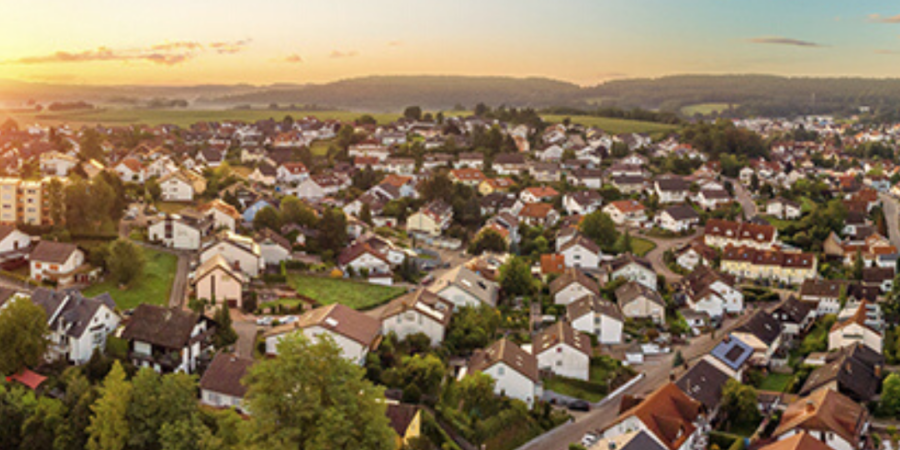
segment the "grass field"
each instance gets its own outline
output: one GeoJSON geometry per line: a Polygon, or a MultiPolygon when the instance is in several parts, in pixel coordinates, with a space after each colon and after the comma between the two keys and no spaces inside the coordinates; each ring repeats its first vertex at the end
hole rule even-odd
{"type": "Polygon", "coordinates": [[[337,141],[334,139],[330,139],[326,140],[317,140],[313,142],[311,146],[310,151],[314,156],[327,156],[328,151],[330,146],[334,144],[337,141]]]}
{"type": "Polygon", "coordinates": [[[696,114],[706,115],[727,110],[731,106],[727,103],[704,103],[700,104],[692,105],[682,108],[682,113],[688,116],[692,116],[696,114]]]}
{"type": "Polygon", "coordinates": [[[763,380],[759,387],[759,390],[777,392],[784,392],[795,376],[791,374],[773,373],[769,373],[763,380]]]}
{"type": "Polygon", "coordinates": [[[94,285],[83,291],[85,295],[91,297],[107,292],[111,295],[120,310],[127,310],[144,303],[167,306],[174,278],[177,270],[177,256],[150,249],[143,248],[146,262],[143,274],[126,290],[120,290],[114,281],[108,280],[94,285]]]}
{"type": "Polygon", "coordinates": [[[631,242],[632,250],[635,255],[643,257],[644,256],[651,251],[656,247],[655,243],[649,240],[639,237],[631,236],[631,242]]]}
{"type": "Polygon", "coordinates": [[[677,126],[650,122],[611,118],[584,116],[544,115],[542,117],[543,121],[558,123],[569,117],[573,123],[581,124],[585,126],[596,127],[601,129],[610,134],[637,133],[659,134],[669,132],[675,130],[677,126]]]}
{"type": "MultiPolygon", "coordinates": [[[[22,125],[36,123],[51,125],[69,124],[74,126],[102,124],[111,126],[137,124],[157,125],[162,124],[173,124],[183,127],[202,121],[222,121],[227,120],[254,121],[272,118],[280,120],[289,115],[296,119],[301,117],[312,116],[324,120],[353,121],[365,113],[346,111],[273,110],[190,110],[140,109],[121,109],[110,108],[97,110],[81,111],[26,113],[0,112],[0,121],[11,117],[22,125]]],[[[399,118],[401,114],[387,114],[373,113],[372,116],[380,123],[389,123],[399,118]]]]}
{"type": "Polygon", "coordinates": [[[385,303],[405,293],[406,289],[401,287],[383,286],[368,283],[338,279],[305,276],[301,275],[289,275],[288,284],[300,294],[313,299],[324,305],[336,303],[341,303],[354,309],[360,310],[369,309],[385,303]]]}

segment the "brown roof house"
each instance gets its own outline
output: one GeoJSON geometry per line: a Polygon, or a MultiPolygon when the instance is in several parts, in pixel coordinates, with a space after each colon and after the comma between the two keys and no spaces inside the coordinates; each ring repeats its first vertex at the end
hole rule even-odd
{"type": "Polygon", "coordinates": [[[278,344],[287,334],[295,332],[302,332],[306,337],[311,339],[321,335],[326,335],[333,339],[341,349],[343,357],[362,365],[370,349],[374,346],[377,338],[380,334],[381,322],[377,319],[338,303],[320,307],[305,313],[295,322],[275,327],[264,334],[266,345],[266,355],[273,356],[278,354],[278,344]]]}
{"type": "Polygon", "coordinates": [[[488,375],[495,380],[494,392],[498,395],[502,395],[521,400],[531,407],[536,399],[542,396],[537,359],[532,354],[525,351],[512,342],[504,338],[483,350],[476,350],[466,367],[460,373],[461,378],[474,373],[480,372],[488,375]]]}
{"type": "Polygon", "coordinates": [[[49,241],[40,241],[30,255],[30,277],[36,281],[52,281],[64,286],[76,283],[83,283],[88,282],[96,276],[96,271],[85,261],[85,253],[74,244],[49,241]]]}
{"type": "Polygon", "coordinates": [[[241,358],[232,354],[218,353],[200,380],[201,403],[216,408],[233,408],[245,413],[242,402],[248,388],[241,381],[255,361],[251,359],[241,358]]]}
{"type": "Polygon", "coordinates": [[[149,367],[160,373],[182,372],[195,373],[202,360],[212,349],[211,339],[215,329],[215,323],[206,317],[196,313],[146,304],[142,304],[136,308],[120,337],[129,342],[129,356],[136,367],[149,367]]]}
{"type": "Polygon", "coordinates": [[[655,323],[660,324],[665,323],[665,301],[657,291],[635,281],[629,281],[616,289],[615,293],[618,304],[624,316],[630,318],[650,319],[655,323]]]}
{"type": "Polygon", "coordinates": [[[599,344],[618,344],[622,343],[624,324],[624,318],[617,305],[594,295],[587,295],[568,304],[566,310],[566,319],[575,330],[582,332],[596,335],[599,344]]]}
{"type": "Polygon", "coordinates": [[[580,270],[575,268],[568,268],[563,274],[551,282],[549,288],[555,304],[566,305],[589,294],[599,296],[600,292],[598,283],[580,270]]]}
{"type": "Polygon", "coordinates": [[[671,382],[659,388],[638,404],[622,413],[611,426],[604,431],[603,437],[608,439],[640,429],[646,430],[650,433],[669,450],[685,450],[693,448],[704,432],[705,413],[702,403],[693,399],[686,394],[676,385],[671,382]]]}
{"type": "Polygon", "coordinates": [[[390,302],[385,309],[381,317],[381,326],[383,335],[393,331],[401,341],[411,334],[422,333],[430,338],[432,345],[438,345],[442,342],[452,314],[453,304],[434,293],[424,289],[420,289],[415,292],[409,293],[390,302]]]}
{"type": "Polygon", "coordinates": [[[534,338],[532,354],[536,355],[538,366],[541,370],[546,370],[560,376],[584,380],[589,380],[590,364],[592,353],[591,341],[588,336],[574,329],[567,322],[559,321],[539,332],[534,338]]]}
{"type": "Polygon", "coordinates": [[[828,445],[831,449],[860,449],[866,440],[869,422],[869,416],[866,408],[847,397],[837,392],[825,389],[799,399],[787,407],[778,426],[772,436],[780,441],[804,432],[828,445]]]}

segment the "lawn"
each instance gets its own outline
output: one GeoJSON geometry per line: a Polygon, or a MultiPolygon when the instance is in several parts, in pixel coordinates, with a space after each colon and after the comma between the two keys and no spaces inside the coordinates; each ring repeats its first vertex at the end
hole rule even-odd
{"type": "MultiPolygon", "coordinates": [[[[727,110],[731,106],[727,103],[704,103],[702,104],[698,104],[692,105],[682,108],[681,112],[688,116],[692,116],[698,113],[702,115],[706,115],[727,110]]],[[[733,105],[736,107],[739,105],[733,105]]]]}
{"type": "Polygon", "coordinates": [[[633,369],[623,366],[621,362],[607,356],[602,356],[591,359],[589,376],[591,380],[587,381],[557,376],[545,379],[544,384],[545,389],[567,396],[586,400],[595,403],[603,399],[608,392],[609,388],[616,389],[632,378],[635,374],[633,369]]]}
{"type": "Polygon", "coordinates": [[[656,247],[655,243],[649,240],[643,238],[632,236],[631,241],[632,250],[635,255],[643,257],[644,256],[651,251],[656,247]]]}
{"type": "MultiPolygon", "coordinates": [[[[556,377],[545,379],[543,384],[545,389],[570,397],[586,400],[592,403],[596,403],[603,399],[606,395],[605,393],[597,392],[583,388],[583,385],[589,384],[580,380],[576,380],[557,376],[556,377]]],[[[598,386],[598,390],[600,387],[604,392],[606,387],[598,386]]]]}
{"type": "MultiPolygon", "coordinates": [[[[183,127],[202,121],[216,121],[235,120],[251,122],[272,118],[280,120],[289,115],[296,119],[309,116],[316,117],[322,120],[337,120],[349,122],[358,118],[365,113],[349,111],[273,110],[262,109],[250,110],[235,110],[221,109],[217,110],[185,109],[172,110],[164,109],[140,109],[106,108],[86,111],[46,112],[37,114],[30,112],[25,113],[11,112],[0,113],[2,120],[11,117],[21,123],[32,123],[37,122],[44,125],[56,125],[67,124],[76,126],[102,124],[112,125],[137,124],[157,125],[162,124],[173,124],[183,127]]],[[[400,114],[376,114],[371,114],[380,123],[389,123],[399,118],[400,114]]]]}
{"type": "Polygon", "coordinates": [[[312,143],[310,150],[311,153],[316,156],[326,156],[330,146],[336,143],[336,139],[329,139],[327,140],[317,140],[312,143]]]}
{"type": "Polygon", "coordinates": [[[653,134],[670,132],[676,129],[676,125],[671,125],[651,122],[612,118],[585,116],[547,115],[542,115],[542,119],[546,122],[562,122],[567,116],[574,123],[592,127],[597,127],[610,134],[639,133],[644,133],[653,134]]]}
{"type": "Polygon", "coordinates": [[[126,290],[120,290],[114,281],[108,280],[94,285],[84,290],[85,295],[91,297],[107,292],[111,295],[120,310],[131,309],[143,303],[167,306],[174,278],[177,270],[177,256],[147,248],[143,248],[146,262],[143,274],[126,290]]]}
{"type": "Polygon", "coordinates": [[[787,389],[794,377],[794,374],[773,373],[769,373],[763,380],[758,389],[762,391],[783,392],[787,389]]]}
{"type": "Polygon", "coordinates": [[[400,287],[384,286],[348,280],[298,275],[289,275],[288,280],[289,285],[295,289],[297,293],[315,300],[324,305],[340,303],[358,310],[370,309],[385,303],[405,293],[407,289],[400,287]]]}

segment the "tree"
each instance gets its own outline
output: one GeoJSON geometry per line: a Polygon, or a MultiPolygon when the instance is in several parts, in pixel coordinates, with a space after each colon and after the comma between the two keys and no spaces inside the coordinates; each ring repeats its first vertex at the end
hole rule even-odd
{"type": "Polygon", "coordinates": [[[422,111],[421,107],[417,106],[410,106],[405,109],[403,114],[405,118],[418,121],[422,119],[422,111]]]}
{"type": "Polygon", "coordinates": [[[214,313],[214,320],[216,323],[216,329],[213,338],[213,343],[216,348],[225,348],[237,342],[238,336],[232,325],[232,319],[227,305],[223,305],[214,313]]]}
{"type": "Polygon", "coordinates": [[[361,208],[360,215],[359,219],[363,222],[371,226],[372,224],[372,218],[371,209],[368,203],[363,203],[361,208]]]}
{"type": "Polygon", "coordinates": [[[102,162],[104,161],[104,154],[101,145],[101,135],[95,129],[89,128],[82,132],[80,143],[80,156],[85,160],[95,159],[96,160],[102,162]]]}
{"type": "Polygon", "coordinates": [[[12,118],[8,118],[0,127],[0,131],[5,133],[10,132],[14,132],[19,131],[19,126],[17,122],[12,118]]]}
{"type": "Polygon", "coordinates": [[[394,449],[394,436],[385,413],[386,406],[383,401],[383,390],[364,379],[364,369],[341,355],[341,350],[330,337],[322,335],[313,343],[301,333],[291,333],[278,344],[279,358],[259,362],[252,367],[244,380],[248,388],[245,400],[252,415],[253,440],[263,448],[302,448],[311,449],[344,448],[380,450],[394,449]]]}
{"type": "Polygon", "coordinates": [[[492,342],[500,324],[500,316],[497,311],[490,307],[482,304],[478,307],[465,306],[455,311],[451,318],[451,322],[447,332],[447,346],[454,353],[464,353],[478,348],[482,348],[492,342]]]}
{"type": "Polygon", "coordinates": [[[280,230],[282,218],[278,210],[271,206],[266,206],[257,212],[253,219],[253,225],[255,230],[262,230],[267,228],[273,230],[280,230]]]}
{"type": "Polygon", "coordinates": [[[864,263],[860,249],[857,249],[855,256],[854,262],[852,268],[852,276],[854,280],[861,281],[863,277],[864,269],[864,263]]]}
{"type": "Polygon", "coordinates": [[[468,251],[472,254],[479,255],[486,251],[501,253],[505,253],[507,250],[507,245],[506,241],[500,233],[492,228],[488,228],[479,233],[476,238],[469,247],[468,251]]]}
{"type": "Polygon", "coordinates": [[[453,200],[454,188],[454,184],[446,173],[441,172],[425,180],[420,189],[423,198],[427,201],[431,201],[439,199],[451,204],[453,200]]]}
{"type": "Polygon", "coordinates": [[[64,214],[65,210],[64,187],[62,183],[58,178],[53,177],[47,185],[47,193],[50,217],[54,225],[61,226],[64,224],[65,215],[64,214]]]}
{"type": "Polygon", "coordinates": [[[757,405],[757,394],[755,389],[751,386],[743,384],[733,379],[729,379],[726,383],[722,390],[722,410],[725,415],[727,421],[732,425],[739,423],[754,423],[758,422],[760,414],[757,405]]]}
{"type": "Polygon", "coordinates": [[[605,250],[609,250],[613,248],[619,237],[619,233],[614,222],[609,215],[602,211],[598,210],[584,217],[579,227],[581,232],[587,237],[591,239],[598,244],[605,250]]]}
{"type": "Polygon", "coordinates": [[[111,244],[108,255],[106,260],[106,264],[111,276],[115,279],[118,284],[122,286],[127,286],[139,277],[143,272],[145,264],[145,258],[143,250],[140,246],[133,242],[124,238],[120,238],[111,244]]]}
{"type": "Polygon", "coordinates": [[[346,226],[346,217],[342,211],[337,209],[326,208],[323,213],[321,219],[318,224],[318,232],[319,230],[318,243],[321,250],[331,252],[333,256],[338,254],[346,245],[348,240],[346,226]]]}
{"type": "Polygon", "coordinates": [[[26,367],[34,367],[40,363],[47,349],[49,332],[46,314],[43,308],[37,305],[27,298],[17,296],[5,304],[0,313],[0,376],[6,376],[11,375],[26,367]]]}
{"type": "Polygon", "coordinates": [[[616,246],[619,253],[629,253],[633,251],[632,243],[631,239],[630,232],[626,230],[625,234],[622,234],[616,246]]]}
{"type": "Polygon", "coordinates": [[[281,215],[283,223],[292,223],[308,227],[314,227],[318,219],[314,211],[297,197],[289,195],[283,198],[280,205],[281,215]]]}
{"type": "Polygon", "coordinates": [[[531,274],[531,270],[524,258],[516,256],[512,256],[509,261],[500,268],[500,284],[505,294],[513,296],[528,295],[534,292],[535,284],[531,274]]]}
{"type": "Polygon", "coordinates": [[[145,190],[151,201],[157,201],[161,198],[162,190],[160,185],[155,177],[147,180],[145,184],[145,190]]]}
{"type": "Polygon", "coordinates": [[[128,409],[132,399],[132,385],[125,380],[125,372],[118,360],[114,364],[112,369],[103,382],[100,392],[100,397],[91,408],[93,413],[88,430],[89,437],[87,450],[123,450],[128,442],[130,430],[128,419],[128,409]]]}
{"type": "Polygon", "coordinates": [[[892,373],[884,379],[881,396],[881,401],[878,407],[880,414],[886,417],[896,417],[900,412],[900,376],[896,373],[892,373]]]}

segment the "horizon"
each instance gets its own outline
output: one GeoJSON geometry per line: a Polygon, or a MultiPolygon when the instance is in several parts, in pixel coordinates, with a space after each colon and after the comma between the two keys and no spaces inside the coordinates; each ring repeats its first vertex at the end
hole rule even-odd
{"type": "Polygon", "coordinates": [[[240,0],[182,2],[164,0],[151,5],[98,0],[86,0],[71,14],[56,14],[60,0],[38,0],[8,8],[0,23],[0,78],[36,83],[82,85],[138,85],[157,86],[315,84],[372,76],[442,76],[544,78],[569,82],[584,87],[612,80],[656,78],[680,75],[731,75],[754,74],[811,78],[896,78],[900,51],[900,7],[882,0],[856,4],[802,0],[788,3],[769,0],[736,3],[713,0],[641,0],[630,2],[611,0],[568,0],[556,2],[497,0],[486,4],[467,0],[452,5],[396,0],[373,2],[350,0],[325,4],[279,0],[256,2],[240,0]]]}

